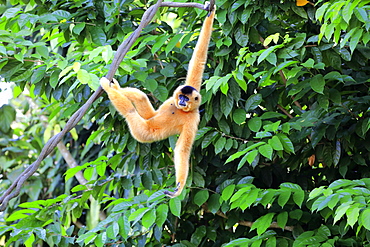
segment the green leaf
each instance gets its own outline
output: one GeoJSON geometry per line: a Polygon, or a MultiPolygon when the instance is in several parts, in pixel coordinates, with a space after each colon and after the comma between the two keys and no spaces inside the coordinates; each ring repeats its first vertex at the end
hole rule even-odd
{"type": "Polygon", "coordinates": [[[169,205],[171,213],[175,216],[180,217],[181,213],[181,200],[177,197],[173,198],[171,198],[169,202],[169,205]]]}
{"type": "Polygon", "coordinates": [[[284,211],[280,213],[277,216],[277,222],[278,226],[282,228],[283,230],[286,225],[288,220],[288,212],[284,211]]]}
{"type": "Polygon", "coordinates": [[[166,77],[173,77],[175,73],[175,68],[170,64],[167,65],[167,66],[160,70],[160,73],[166,77]]]}
{"type": "MultiPolygon", "coordinates": [[[[157,89],[158,85],[157,81],[153,79],[147,79],[143,81],[141,82],[143,82],[143,86],[148,90],[151,92],[153,92],[157,89]]],[[[142,77],[144,75],[143,73],[142,77]]]]}
{"type": "Polygon", "coordinates": [[[275,215],[275,213],[269,213],[265,215],[260,217],[255,221],[251,227],[251,230],[257,229],[257,234],[260,235],[264,233],[270,226],[272,222],[273,218],[275,215]]]}
{"type": "Polygon", "coordinates": [[[180,33],[178,34],[177,34],[173,37],[171,39],[168,43],[165,49],[166,54],[168,57],[169,51],[170,53],[177,44],[182,37],[184,35],[180,33]]]}
{"type": "Polygon", "coordinates": [[[249,152],[245,155],[247,162],[251,165],[252,165],[256,158],[259,152],[257,151],[259,150],[254,150],[249,152]]]}
{"type": "Polygon", "coordinates": [[[215,146],[215,153],[217,154],[221,152],[225,147],[225,146],[227,139],[223,137],[220,137],[217,141],[214,146],[215,146]]]}
{"type": "Polygon", "coordinates": [[[79,23],[77,23],[73,28],[72,32],[78,35],[80,35],[81,31],[85,28],[85,23],[83,22],[79,23]]]}
{"type": "Polygon", "coordinates": [[[280,193],[279,197],[278,198],[278,204],[283,208],[290,198],[291,194],[292,191],[288,190],[282,190],[280,193]]]}
{"type": "MultiPolygon", "coordinates": [[[[97,45],[100,46],[104,46],[106,43],[107,38],[102,28],[98,26],[87,26],[87,29],[90,34],[92,42],[97,45]]],[[[69,14],[68,11],[67,13],[69,14]]]]}
{"type": "Polygon", "coordinates": [[[360,217],[362,226],[363,226],[368,230],[370,230],[370,208],[368,208],[366,209],[361,212],[361,216],[360,217]]]}
{"type": "Polygon", "coordinates": [[[46,66],[42,66],[42,67],[37,68],[39,69],[34,70],[34,72],[31,77],[30,82],[33,84],[35,84],[42,80],[44,78],[46,70],[46,66]]]}
{"type": "Polygon", "coordinates": [[[126,215],[121,216],[123,217],[119,217],[118,221],[119,227],[119,232],[120,236],[124,239],[127,239],[128,235],[130,231],[130,223],[126,215]]]}
{"type": "MultiPolygon", "coordinates": [[[[345,216],[346,211],[351,207],[351,203],[353,202],[347,202],[345,203],[344,203],[338,206],[338,208],[336,210],[334,215],[335,215],[333,223],[334,224],[339,220],[341,219],[344,214],[345,216]]],[[[370,219],[369,217],[369,221],[370,223],[370,219]]],[[[362,214],[361,217],[362,219],[362,214]]]]}
{"type": "Polygon", "coordinates": [[[162,204],[158,206],[156,210],[156,224],[158,227],[162,227],[167,218],[169,208],[167,204],[162,204]]]}
{"type": "Polygon", "coordinates": [[[220,208],[221,204],[220,205],[220,200],[221,196],[218,194],[212,194],[209,199],[208,202],[208,209],[211,213],[216,214],[220,208]]]}
{"type": "Polygon", "coordinates": [[[242,201],[242,205],[241,203],[240,207],[243,211],[247,208],[249,208],[252,204],[256,203],[257,198],[258,200],[259,191],[261,190],[252,187],[247,193],[244,193],[240,200],[242,201]]]}
{"type": "Polygon", "coordinates": [[[148,229],[153,225],[156,220],[156,211],[153,209],[152,209],[148,211],[143,215],[142,220],[142,225],[147,229],[148,229]]]}
{"type": "Polygon", "coordinates": [[[258,63],[258,64],[262,62],[265,59],[274,51],[279,48],[283,47],[283,45],[274,45],[276,46],[272,46],[264,50],[260,56],[259,56],[257,61],[258,63]]]}
{"type": "Polygon", "coordinates": [[[331,5],[331,3],[328,2],[324,3],[321,7],[320,6],[317,10],[315,14],[316,19],[321,22],[323,18],[327,8],[331,5]]]}
{"type": "Polygon", "coordinates": [[[155,54],[164,44],[168,39],[168,35],[161,35],[163,36],[158,36],[158,37],[151,49],[152,54],[155,54]]]}
{"type": "Polygon", "coordinates": [[[295,190],[293,193],[293,201],[300,207],[301,207],[305,198],[305,192],[301,189],[299,190],[295,190]]]}
{"type": "Polygon", "coordinates": [[[235,184],[232,184],[228,186],[222,191],[221,197],[223,201],[225,201],[230,200],[228,199],[232,196],[233,192],[234,194],[235,184]]]}
{"type": "Polygon", "coordinates": [[[82,84],[86,84],[90,83],[91,79],[90,75],[86,70],[82,69],[80,69],[77,73],[77,78],[82,84]]]}
{"type": "Polygon", "coordinates": [[[195,232],[192,234],[191,239],[191,243],[195,245],[193,246],[200,246],[200,244],[202,240],[205,236],[207,231],[206,232],[206,227],[205,225],[201,225],[201,226],[196,228],[195,232]]]}
{"type": "Polygon", "coordinates": [[[279,138],[284,148],[284,152],[285,151],[289,153],[294,153],[294,147],[291,141],[285,134],[279,133],[275,136],[277,136],[279,138]]]}
{"type": "Polygon", "coordinates": [[[12,106],[6,104],[0,107],[0,129],[3,133],[7,133],[10,129],[10,127],[12,123],[15,119],[16,115],[16,111],[15,110],[12,106]]]}
{"type": "Polygon", "coordinates": [[[294,64],[296,64],[299,62],[297,61],[285,61],[275,68],[274,72],[273,72],[274,74],[281,70],[294,64]]]}
{"type": "MultiPolygon", "coordinates": [[[[352,206],[346,211],[347,220],[347,224],[351,226],[352,227],[357,223],[359,219],[360,209],[359,207],[356,207],[360,204],[356,204],[352,206]]],[[[369,219],[370,221],[370,218],[369,219]]]]}
{"type": "Polygon", "coordinates": [[[316,74],[310,81],[310,85],[313,90],[318,93],[323,94],[323,92],[325,85],[325,81],[323,75],[320,74],[316,74]]]}
{"type": "Polygon", "coordinates": [[[47,47],[44,45],[40,46],[37,46],[36,49],[37,53],[41,55],[42,57],[47,59],[48,57],[49,59],[49,52],[48,47],[47,47]]]}
{"type": "Polygon", "coordinates": [[[264,142],[259,142],[254,144],[250,146],[249,146],[245,149],[242,151],[238,151],[240,152],[235,153],[228,158],[225,163],[225,164],[234,160],[240,157],[250,151],[262,145],[267,144],[264,142]]]}
{"type": "Polygon", "coordinates": [[[84,177],[86,180],[90,180],[92,177],[94,173],[94,169],[95,171],[94,167],[89,167],[85,169],[83,173],[84,175],[84,177]]]}
{"type": "Polygon", "coordinates": [[[278,151],[282,151],[283,150],[283,146],[280,140],[277,136],[273,136],[269,141],[268,139],[268,144],[270,144],[273,149],[278,151]]]}
{"type": "Polygon", "coordinates": [[[194,203],[200,207],[202,205],[207,201],[209,197],[209,193],[208,190],[201,190],[197,192],[194,197],[194,203]]]}
{"type": "Polygon", "coordinates": [[[254,109],[258,107],[258,105],[262,103],[263,98],[261,94],[253,94],[248,98],[246,102],[245,107],[246,112],[250,112],[254,110],[254,109]]]}
{"type": "Polygon", "coordinates": [[[267,144],[266,144],[264,145],[263,145],[259,147],[258,148],[259,153],[265,157],[271,160],[272,159],[273,149],[271,145],[267,144]]]}
{"type": "Polygon", "coordinates": [[[256,132],[257,132],[261,129],[262,125],[262,121],[260,117],[253,117],[249,120],[248,121],[248,127],[251,131],[256,132]]]}
{"type": "Polygon", "coordinates": [[[96,165],[96,170],[99,176],[104,176],[105,174],[107,164],[104,162],[100,162],[100,163],[96,165]]]}
{"type": "Polygon", "coordinates": [[[237,171],[246,163],[247,159],[247,155],[245,155],[240,161],[237,167],[237,171]]]}
{"type": "MultiPolygon", "coordinates": [[[[80,235],[76,241],[78,242],[83,241],[86,245],[92,242],[93,242],[97,235],[95,232],[87,232],[87,233],[80,235]]],[[[108,228],[107,231],[108,233],[108,228]]]]}
{"type": "Polygon", "coordinates": [[[369,23],[369,18],[367,13],[365,9],[364,8],[360,8],[356,7],[354,10],[355,15],[357,18],[359,20],[364,23],[369,23]]]}
{"type": "Polygon", "coordinates": [[[353,8],[351,8],[351,7],[353,3],[349,2],[345,2],[347,3],[345,4],[343,9],[342,10],[342,14],[341,16],[345,22],[349,23],[350,20],[352,16],[353,12],[353,8]]]}
{"type": "Polygon", "coordinates": [[[136,221],[136,222],[140,220],[141,218],[142,220],[143,215],[150,209],[146,207],[142,208],[140,208],[138,209],[129,216],[128,221],[136,221]]]}
{"type": "Polygon", "coordinates": [[[153,91],[154,96],[160,100],[162,102],[164,102],[168,97],[168,89],[166,87],[162,86],[158,86],[154,92],[153,91]]]}
{"type": "Polygon", "coordinates": [[[233,113],[233,118],[234,122],[238,124],[242,124],[245,121],[246,117],[246,113],[244,109],[236,109],[233,113]]]}
{"type": "Polygon", "coordinates": [[[362,38],[363,30],[361,29],[357,29],[351,37],[349,46],[351,51],[351,53],[353,53],[355,49],[359,44],[360,39],[362,38]]]}
{"type": "MultiPolygon", "coordinates": [[[[109,237],[111,239],[116,239],[117,235],[118,237],[119,231],[119,226],[118,222],[115,221],[114,220],[110,226],[109,225],[106,231],[107,233],[107,237],[109,237]]],[[[85,242],[86,244],[86,239],[85,242]]]]}
{"type": "Polygon", "coordinates": [[[208,133],[205,137],[202,142],[202,148],[205,148],[209,146],[219,135],[219,133],[215,131],[214,132],[208,133]]]}

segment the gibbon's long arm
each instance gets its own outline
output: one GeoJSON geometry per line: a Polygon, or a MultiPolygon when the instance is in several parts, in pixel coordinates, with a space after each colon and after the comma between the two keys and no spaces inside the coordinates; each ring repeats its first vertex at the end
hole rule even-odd
{"type": "Polygon", "coordinates": [[[174,91],[173,96],[168,99],[155,111],[146,94],[135,88],[121,88],[116,80],[110,82],[106,77],[101,78],[100,82],[102,87],[107,93],[111,102],[117,110],[125,119],[132,135],[139,142],[148,143],[165,139],[173,135],[179,135],[174,152],[174,159],[176,174],[176,187],[174,192],[165,191],[168,196],[173,197],[180,195],[186,183],[189,167],[189,159],[192,147],[197,131],[200,119],[199,108],[201,101],[200,89],[207,56],[208,47],[212,31],[213,20],[215,15],[215,9],[207,16],[202,28],[199,38],[189,65],[188,73],[185,85],[181,85],[174,91]]]}
{"type": "Polygon", "coordinates": [[[208,48],[212,32],[213,26],[213,22],[215,14],[215,6],[209,16],[207,16],[204,22],[195,48],[190,62],[185,84],[193,87],[199,92],[201,87],[203,74],[206,65],[208,48]]]}

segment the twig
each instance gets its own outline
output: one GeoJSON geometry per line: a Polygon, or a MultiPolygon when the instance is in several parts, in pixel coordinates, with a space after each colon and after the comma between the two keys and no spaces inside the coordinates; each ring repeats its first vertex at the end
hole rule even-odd
{"type": "MultiPolygon", "coordinates": [[[[61,132],[50,138],[43,148],[37,160],[27,167],[4,193],[0,198],[0,211],[4,211],[9,201],[19,195],[21,189],[26,180],[36,172],[41,163],[54,149],[62,139],[66,133],[67,133],[77,125],[91,105],[100,97],[103,92],[102,88],[100,86],[81,108],[73,114],[66,124],[64,129],[61,132]]],[[[186,3],[162,2],[162,0],[158,0],[156,4],[150,7],[146,10],[138,27],[126,40],[124,40],[117,50],[109,71],[106,77],[111,81],[121,62],[136,40],[139,36],[142,30],[153,18],[159,7],[191,7],[206,10],[206,6],[198,3],[186,3]]]]}
{"type": "MultiPolygon", "coordinates": [[[[73,168],[78,166],[77,162],[76,161],[71,154],[63,142],[62,141],[58,143],[57,147],[59,151],[62,155],[69,168],[73,168]]],[[[81,185],[85,185],[88,182],[84,177],[81,171],[78,171],[75,175],[76,178],[81,185]]]]}
{"type": "Polygon", "coordinates": [[[286,114],[291,120],[293,117],[293,116],[285,110],[282,106],[278,104],[277,106],[283,113],[284,111],[285,116],[286,114]]]}
{"type": "MultiPolygon", "coordinates": [[[[278,222],[272,222],[269,227],[269,228],[273,228],[282,229],[289,231],[293,231],[294,230],[294,226],[286,226],[283,228],[280,227],[277,223],[278,222]]],[[[247,226],[247,227],[251,227],[255,222],[249,221],[241,221],[243,220],[236,222],[240,225],[247,226]]],[[[223,212],[219,211],[217,211],[216,214],[217,215],[225,219],[229,219],[228,218],[223,212]]],[[[202,206],[203,210],[208,213],[211,213],[208,208],[208,206],[205,202],[202,206]]]]}

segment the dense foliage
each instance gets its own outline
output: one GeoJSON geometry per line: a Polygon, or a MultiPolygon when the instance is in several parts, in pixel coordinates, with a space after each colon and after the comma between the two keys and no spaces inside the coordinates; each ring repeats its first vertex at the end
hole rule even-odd
{"type": "MultiPolygon", "coordinates": [[[[191,159],[192,166],[186,188],[180,197],[171,199],[164,196],[163,191],[174,187],[174,171],[172,157],[176,136],[154,144],[140,144],[131,137],[124,120],[114,109],[105,95],[98,100],[53,154],[47,158],[34,176],[25,183],[19,196],[11,201],[5,211],[0,214],[0,245],[15,246],[39,244],[43,246],[165,246],[370,246],[370,149],[368,143],[370,124],[370,61],[370,0],[332,0],[315,2],[286,0],[217,0],[217,15],[210,47],[208,67],[204,76],[202,116],[191,159]],[[62,153],[72,158],[79,166],[69,169],[62,153]],[[81,171],[88,184],[74,179],[81,171]]],[[[8,104],[0,107],[0,191],[4,191],[24,169],[36,159],[46,141],[63,127],[68,119],[99,86],[99,78],[107,73],[115,51],[119,45],[137,26],[146,8],[154,3],[137,0],[116,1],[64,0],[2,0],[0,7],[0,77],[6,82],[12,82],[14,99],[8,104]]],[[[122,86],[134,86],[147,92],[155,107],[161,104],[183,80],[205,12],[198,9],[180,8],[162,8],[154,20],[144,31],[117,71],[116,76],[122,86]]]]}

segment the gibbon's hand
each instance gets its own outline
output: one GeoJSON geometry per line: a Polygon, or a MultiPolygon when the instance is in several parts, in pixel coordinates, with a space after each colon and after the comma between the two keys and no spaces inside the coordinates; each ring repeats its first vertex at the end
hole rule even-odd
{"type": "Polygon", "coordinates": [[[110,81],[105,77],[103,77],[100,79],[100,83],[102,87],[105,91],[109,90],[110,86],[111,87],[114,89],[118,89],[120,88],[119,84],[117,80],[113,78],[113,79],[114,80],[110,81]]]}

